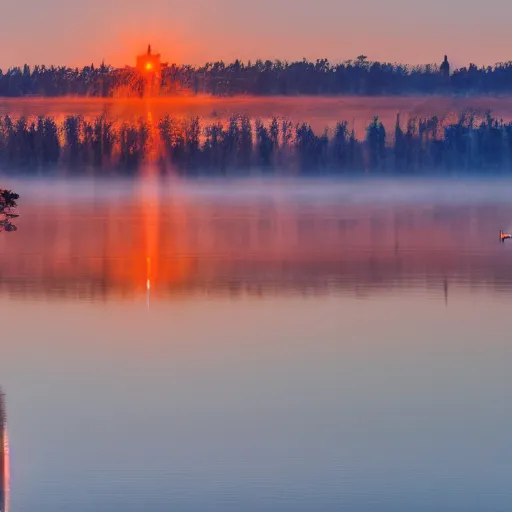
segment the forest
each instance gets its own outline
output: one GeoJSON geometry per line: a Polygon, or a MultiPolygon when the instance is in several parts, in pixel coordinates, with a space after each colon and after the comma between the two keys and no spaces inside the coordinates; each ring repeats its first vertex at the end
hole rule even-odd
{"type": "Polygon", "coordinates": [[[152,124],[142,118],[136,123],[110,121],[105,114],[89,121],[80,116],[69,116],[59,123],[50,117],[39,117],[34,119],[5,117],[0,119],[0,167],[10,171],[63,168],[71,173],[90,168],[101,173],[111,170],[130,173],[149,162],[157,164],[164,170],[186,176],[242,175],[250,173],[331,174],[368,173],[397,173],[412,174],[453,171],[478,172],[495,172],[512,171],[512,124],[493,118],[490,112],[480,119],[469,113],[463,113],[457,122],[444,125],[438,118],[410,119],[403,126],[398,115],[393,133],[387,133],[383,123],[376,117],[367,126],[365,136],[358,139],[346,121],[339,121],[334,129],[316,134],[308,123],[293,124],[286,119],[274,118],[265,121],[236,115],[223,122],[203,122],[198,118],[187,119],[167,116],[152,124]]]}
{"type": "MultiPolygon", "coordinates": [[[[451,71],[443,67],[443,63],[414,66],[392,63],[371,62],[363,54],[355,59],[339,63],[331,63],[326,59],[319,59],[314,62],[304,60],[293,62],[261,60],[245,63],[238,60],[230,64],[220,61],[197,66],[172,64],[162,70],[161,83],[161,95],[188,94],[207,94],[217,96],[250,95],[262,96],[277,95],[392,95],[421,94],[477,95],[506,94],[512,92],[512,62],[498,63],[492,66],[478,67],[474,64],[451,71]]],[[[103,63],[98,66],[90,65],[80,69],[62,66],[23,66],[0,71],[0,97],[40,96],[47,97],[71,96],[96,97],[142,96],[144,81],[140,73],[131,67],[117,68],[103,63]]]]}

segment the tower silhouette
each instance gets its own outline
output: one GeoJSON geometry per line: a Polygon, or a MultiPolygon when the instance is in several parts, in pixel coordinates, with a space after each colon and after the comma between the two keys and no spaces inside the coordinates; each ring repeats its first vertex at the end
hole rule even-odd
{"type": "Polygon", "coordinates": [[[150,43],[147,48],[147,52],[145,54],[141,54],[136,57],[136,68],[143,78],[144,84],[144,88],[143,95],[146,97],[154,97],[159,95],[162,77],[161,73],[164,66],[161,62],[161,58],[160,54],[152,52],[150,43]]]}
{"type": "Polygon", "coordinates": [[[446,56],[445,54],[444,59],[440,67],[440,70],[441,74],[444,78],[448,78],[450,74],[450,65],[448,61],[447,54],[446,56]]]}

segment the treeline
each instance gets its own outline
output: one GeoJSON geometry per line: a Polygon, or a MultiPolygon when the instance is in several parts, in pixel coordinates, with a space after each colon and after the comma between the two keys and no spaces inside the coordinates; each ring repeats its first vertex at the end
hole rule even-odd
{"type": "Polygon", "coordinates": [[[339,122],[334,129],[316,134],[308,123],[293,124],[285,119],[274,118],[265,123],[245,117],[233,117],[226,122],[202,123],[199,118],[185,120],[167,116],[153,125],[141,119],[137,124],[114,124],[103,115],[90,122],[80,116],[68,116],[60,125],[47,116],[34,119],[4,117],[0,121],[0,163],[4,169],[40,168],[62,166],[71,172],[84,168],[102,170],[115,169],[131,173],[146,162],[157,163],[164,169],[186,176],[239,174],[255,172],[277,172],[307,174],[341,174],[366,172],[413,173],[427,172],[512,170],[512,124],[494,119],[490,114],[479,120],[472,115],[462,114],[458,122],[444,126],[437,118],[409,120],[403,127],[398,116],[394,132],[389,134],[377,116],[367,127],[365,136],[359,140],[346,121],[339,122]]]}
{"type": "MultiPolygon", "coordinates": [[[[338,64],[330,63],[326,58],[311,62],[305,60],[294,62],[270,61],[242,62],[238,60],[228,64],[221,61],[198,67],[172,64],[162,71],[162,95],[170,95],[182,91],[220,96],[245,94],[256,95],[389,95],[412,94],[500,94],[512,92],[512,62],[500,63],[493,66],[479,67],[473,64],[455,70],[449,75],[442,74],[438,65],[413,66],[368,61],[365,56],[338,64]]],[[[143,95],[143,80],[141,75],[132,68],[116,68],[104,64],[96,67],[92,65],[83,68],[28,66],[14,68],[0,72],[0,96],[16,97],[36,95],[52,97],[69,95],[95,97],[138,96],[143,95]]]]}

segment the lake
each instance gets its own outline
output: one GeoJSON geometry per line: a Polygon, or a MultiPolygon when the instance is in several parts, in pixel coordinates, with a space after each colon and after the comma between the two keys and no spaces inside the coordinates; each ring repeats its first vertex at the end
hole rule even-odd
{"type": "Polygon", "coordinates": [[[0,340],[0,383],[6,395],[11,475],[11,512],[209,511],[404,511],[509,511],[512,506],[512,411],[510,403],[512,347],[509,322],[512,305],[512,243],[498,244],[498,229],[512,230],[512,180],[322,179],[191,181],[158,178],[149,170],[135,179],[2,179],[2,186],[20,193],[18,231],[0,234],[0,297],[4,333],[0,340]]]}

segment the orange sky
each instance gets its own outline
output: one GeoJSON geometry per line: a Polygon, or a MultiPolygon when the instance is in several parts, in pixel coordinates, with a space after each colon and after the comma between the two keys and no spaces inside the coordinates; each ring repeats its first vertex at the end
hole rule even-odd
{"type": "Polygon", "coordinates": [[[0,46],[5,49],[0,55],[0,66],[4,68],[25,63],[81,65],[104,60],[115,65],[133,64],[135,54],[146,47],[149,42],[171,62],[196,64],[219,59],[230,61],[235,59],[280,58],[284,60],[327,58],[338,61],[356,57],[362,53],[371,59],[412,63],[439,62],[447,52],[454,65],[466,65],[471,61],[477,64],[491,64],[509,59],[512,39],[506,25],[512,13],[512,4],[506,0],[487,0],[484,4],[462,0],[418,2],[402,0],[367,0],[356,2],[341,0],[294,0],[259,0],[255,2],[228,0],[181,2],[174,0],[116,0],[102,1],[28,0],[24,2],[6,0],[2,5],[4,26],[0,34],[0,46]]]}

